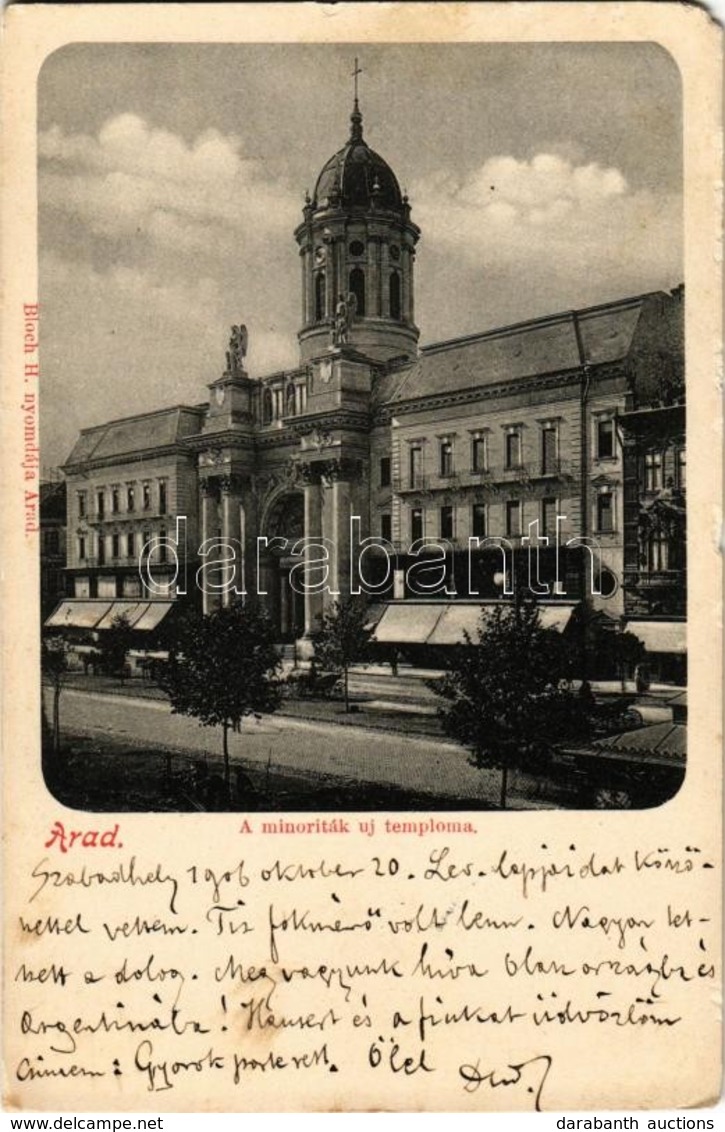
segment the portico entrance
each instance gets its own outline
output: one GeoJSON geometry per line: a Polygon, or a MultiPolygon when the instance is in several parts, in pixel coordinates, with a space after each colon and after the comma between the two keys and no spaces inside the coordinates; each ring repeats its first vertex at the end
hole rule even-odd
{"type": "Polygon", "coordinates": [[[291,551],[297,541],[304,537],[304,504],[303,493],[291,490],[276,500],[269,511],[260,533],[269,541],[260,556],[260,592],[273,624],[278,642],[292,642],[303,635],[305,624],[304,594],[300,588],[302,556],[292,556],[291,551]],[[291,572],[296,565],[295,575],[291,578],[291,572]]]}

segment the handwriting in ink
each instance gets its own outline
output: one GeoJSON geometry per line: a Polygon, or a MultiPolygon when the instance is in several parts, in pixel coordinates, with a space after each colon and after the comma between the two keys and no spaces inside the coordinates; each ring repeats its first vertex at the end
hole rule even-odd
{"type": "Polygon", "coordinates": [[[88,869],[85,865],[76,873],[44,868],[49,858],[44,858],[33,868],[31,876],[41,882],[29,898],[30,903],[49,885],[54,888],[79,886],[85,888],[92,888],[117,885],[134,887],[159,884],[172,886],[169,896],[169,908],[172,913],[176,913],[176,902],[179,885],[178,881],[173,875],[163,872],[160,862],[149,872],[141,871],[136,862],[136,857],[132,856],[127,864],[120,864],[117,869],[107,872],[88,869]]]}
{"type": "Polygon", "coordinates": [[[474,1093],[483,1085],[492,1090],[513,1088],[526,1085],[526,1092],[534,1099],[534,1110],[540,1113],[543,1090],[552,1065],[552,1057],[547,1054],[541,1054],[519,1063],[510,1063],[502,1068],[481,1068],[481,1058],[473,1064],[462,1064],[458,1071],[463,1083],[464,1092],[474,1093]]]}

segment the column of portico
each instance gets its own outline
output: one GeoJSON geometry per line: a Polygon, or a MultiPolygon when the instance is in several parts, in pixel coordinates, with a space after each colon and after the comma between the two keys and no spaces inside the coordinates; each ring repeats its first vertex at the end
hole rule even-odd
{"type": "Polygon", "coordinates": [[[352,481],[359,473],[359,463],[348,459],[340,459],[329,470],[330,488],[326,496],[330,510],[325,527],[333,544],[330,574],[330,593],[325,594],[325,605],[328,606],[350,595],[350,517],[352,509],[352,481]]]}
{"type": "Polygon", "coordinates": [[[244,480],[241,492],[241,514],[242,530],[241,535],[243,551],[243,572],[245,593],[250,597],[256,596],[258,591],[257,580],[257,536],[258,532],[257,509],[257,496],[253,478],[249,476],[244,480]]]}
{"type": "MultiPolygon", "coordinates": [[[[217,532],[217,501],[215,484],[211,480],[203,479],[200,484],[201,498],[201,534],[202,546],[215,537],[217,532]]],[[[203,585],[202,594],[202,608],[204,614],[210,614],[218,605],[218,596],[207,591],[207,587],[203,585]]],[[[210,562],[208,556],[202,560],[206,563],[210,562]]],[[[206,576],[207,571],[202,572],[202,579],[206,576]]],[[[205,554],[209,548],[204,547],[205,554]]]]}
{"type": "MultiPolygon", "coordinates": [[[[231,585],[222,593],[222,604],[226,606],[232,603],[235,598],[242,595],[234,591],[243,589],[243,562],[239,561],[243,554],[242,541],[241,504],[238,481],[233,475],[220,478],[220,484],[222,507],[222,540],[226,547],[222,552],[223,560],[230,564],[224,571],[224,580],[228,580],[231,585]],[[232,573],[234,564],[231,559],[234,554],[236,561],[236,570],[233,578],[232,573]]],[[[223,580],[220,574],[219,581],[223,580]]]]}
{"type": "Polygon", "coordinates": [[[305,550],[305,636],[311,636],[319,629],[323,610],[323,593],[310,592],[309,586],[321,580],[322,575],[319,569],[312,566],[312,561],[323,556],[319,547],[310,546],[310,540],[319,539],[322,534],[322,485],[313,465],[309,465],[307,472],[308,479],[304,486],[304,517],[306,545],[305,550]]]}

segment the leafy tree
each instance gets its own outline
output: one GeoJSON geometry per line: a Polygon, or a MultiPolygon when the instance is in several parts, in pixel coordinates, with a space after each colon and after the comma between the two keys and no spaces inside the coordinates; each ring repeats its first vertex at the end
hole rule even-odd
{"type": "Polygon", "coordinates": [[[613,645],[614,661],[620,677],[622,690],[624,693],[627,673],[635,670],[637,665],[645,658],[646,650],[641,640],[634,633],[627,631],[617,632],[614,638],[613,645]]]}
{"type": "Polygon", "coordinates": [[[59,710],[61,694],[69,668],[68,661],[68,643],[62,636],[47,637],[42,641],[41,652],[41,669],[44,677],[53,690],[52,713],[52,738],[53,754],[56,759],[60,756],[60,721],[59,710]]]}
{"type": "Polygon", "coordinates": [[[501,770],[500,807],[505,809],[509,769],[525,766],[543,766],[555,741],[581,734],[588,726],[587,706],[572,688],[567,678],[568,662],[565,643],[556,631],[542,628],[536,605],[530,601],[519,601],[512,605],[500,605],[483,615],[475,639],[466,634],[464,643],[454,649],[445,675],[429,684],[446,703],[438,710],[446,733],[471,749],[471,761],[478,767],[501,770]]]}
{"type": "Polygon", "coordinates": [[[128,618],[125,613],[115,615],[109,628],[99,632],[99,650],[100,664],[103,671],[110,675],[118,675],[124,677],[127,654],[131,646],[133,638],[133,632],[128,618]]]}
{"type": "Polygon", "coordinates": [[[369,655],[373,629],[367,628],[368,614],[365,602],[353,597],[348,597],[334,604],[331,610],[323,616],[321,628],[314,641],[314,661],[322,670],[343,672],[345,712],[349,712],[349,670],[352,664],[361,662],[369,655]]]}
{"type": "Polygon", "coordinates": [[[600,615],[588,616],[582,613],[583,619],[574,628],[579,636],[579,649],[572,650],[572,665],[577,674],[588,674],[600,679],[618,678],[621,682],[621,689],[624,694],[626,678],[645,657],[645,646],[632,632],[619,630],[612,621],[600,615]]]}
{"type": "Polygon", "coordinates": [[[223,737],[224,781],[226,796],[230,798],[230,769],[228,734],[230,728],[238,729],[246,715],[260,716],[277,710],[280,698],[277,671],[280,665],[271,624],[265,613],[255,604],[248,602],[224,607],[209,615],[194,614],[179,624],[176,638],[170,650],[168,663],[158,669],[158,683],[169,696],[173,712],[195,717],[202,726],[222,726],[223,737]]]}

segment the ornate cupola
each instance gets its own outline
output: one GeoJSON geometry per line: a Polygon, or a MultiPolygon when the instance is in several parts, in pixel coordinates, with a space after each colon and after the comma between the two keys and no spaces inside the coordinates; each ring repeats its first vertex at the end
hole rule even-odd
{"type": "Polygon", "coordinates": [[[302,363],[327,353],[332,345],[346,345],[381,362],[402,356],[415,357],[419,333],[414,320],[414,256],[420,230],[410,219],[410,205],[387,161],[370,148],[363,136],[363,120],[355,90],[349,140],[323,165],[311,197],[307,193],[302,222],[295,231],[302,264],[302,327],[298,335],[302,363]],[[344,328],[341,333],[339,313],[343,313],[344,328]]]}

